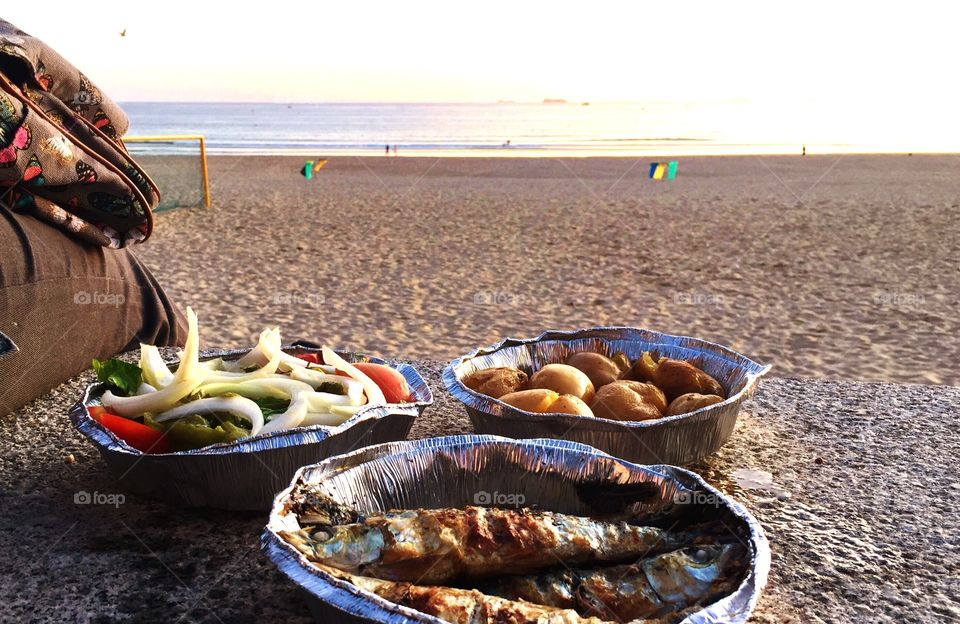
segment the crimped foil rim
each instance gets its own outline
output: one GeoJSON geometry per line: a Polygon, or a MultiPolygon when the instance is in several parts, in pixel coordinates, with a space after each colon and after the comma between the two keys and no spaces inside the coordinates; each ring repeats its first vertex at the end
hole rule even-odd
{"type": "MultiPolygon", "coordinates": [[[[411,363],[402,362],[396,366],[390,366],[402,373],[409,372],[411,378],[424,388],[419,401],[401,404],[367,406],[338,426],[315,425],[271,432],[234,441],[214,444],[203,448],[159,454],[146,454],[132,447],[90,417],[87,408],[99,403],[99,398],[106,389],[106,384],[99,382],[87,385],[80,399],[69,409],[69,417],[74,426],[97,446],[101,451],[154,458],[197,456],[213,456],[237,453],[250,453],[305,444],[314,444],[341,433],[362,422],[381,418],[389,414],[406,414],[417,415],[419,410],[433,404],[433,394],[425,380],[411,363]]],[[[200,355],[201,362],[221,357],[227,359],[239,357],[249,352],[252,348],[226,350],[205,350],[200,355]]],[[[348,361],[357,361],[358,357],[367,362],[390,365],[386,360],[356,352],[336,352],[348,361]]],[[[298,346],[282,347],[284,352],[294,355],[306,353],[319,353],[320,349],[298,346]]],[[[167,364],[177,364],[177,361],[167,361],[167,364]]]]}
{"type": "Polygon", "coordinates": [[[535,422],[563,423],[572,427],[591,429],[590,424],[599,425],[605,429],[644,429],[674,426],[689,420],[707,420],[726,406],[736,403],[754,392],[760,379],[771,369],[771,365],[763,365],[728,347],[695,337],[669,334],[647,329],[624,326],[599,326],[574,330],[548,330],[533,338],[526,339],[506,338],[492,345],[479,348],[468,354],[454,359],[443,370],[442,379],[446,388],[453,396],[467,407],[500,418],[518,415],[535,422]],[[654,343],[659,340],[685,341],[697,346],[699,350],[723,355],[727,361],[746,370],[746,381],[740,391],[727,397],[724,401],[682,414],[643,421],[620,421],[599,417],[552,413],[536,413],[518,409],[501,401],[474,391],[464,385],[457,372],[458,368],[472,358],[491,354],[503,349],[549,341],[564,342],[584,339],[608,339],[631,340],[654,343]],[[500,407],[500,414],[491,412],[484,403],[491,403],[500,407]],[[619,337],[603,335],[617,332],[625,334],[619,337]]]}
{"type": "Polygon", "coordinates": [[[550,438],[514,439],[490,435],[457,435],[409,441],[390,442],[363,448],[348,453],[327,458],[315,464],[301,467],[295,473],[289,486],[277,494],[266,526],[261,536],[261,549],[283,574],[312,596],[340,608],[357,617],[398,624],[414,622],[424,624],[446,624],[443,620],[394,603],[314,567],[305,556],[279,536],[277,530],[282,526],[286,499],[301,482],[307,472],[311,472],[311,481],[318,480],[326,472],[337,472],[389,456],[401,457],[470,445],[477,446],[502,444],[529,448],[532,452],[538,448],[567,450],[593,457],[603,457],[616,462],[628,470],[675,480],[683,489],[704,491],[723,503],[732,514],[746,525],[749,533],[750,567],[747,575],[734,592],[685,618],[680,624],[740,624],[747,621],[767,581],[771,562],[769,544],[761,526],[745,507],[712,486],[696,473],[679,467],[661,464],[642,465],[623,460],[588,445],[570,441],[550,438]],[[337,603],[337,591],[345,592],[376,607],[377,611],[372,613],[352,609],[353,605],[337,603]],[[372,456],[361,462],[350,461],[364,454],[372,456]]]}

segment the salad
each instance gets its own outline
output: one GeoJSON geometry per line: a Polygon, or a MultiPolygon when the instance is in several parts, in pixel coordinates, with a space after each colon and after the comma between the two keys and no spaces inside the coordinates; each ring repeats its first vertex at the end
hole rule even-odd
{"type": "Polygon", "coordinates": [[[156,346],[141,344],[139,366],[117,359],[92,362],[98,378],[109,386],[101,399],[102,405],[87,408],[91,417],[129,445],[145,453],[164,453],[198,448],[299,427],[339,425],[367,406],[409,402],[412,394],[404,377],[392,367],[373,363],[349,363],[325,345],[320,352],[293,356],[282,351],[280,329],[264,329],[253,349],[237,360],[214,359],[200,362],[198,318],[191,308],[187,308],[188,334],[178,367],[171,372],[156,346]]]}

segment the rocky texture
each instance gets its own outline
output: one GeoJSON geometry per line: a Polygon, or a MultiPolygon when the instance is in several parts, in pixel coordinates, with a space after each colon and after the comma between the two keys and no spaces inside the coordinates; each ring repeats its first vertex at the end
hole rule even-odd
{"type": "MultiPolygon", "coordinates": [[[[730,444],[694,469],[745,504],[764,525],[774,555],[770,580],[751,622],[939,622],[960,620],[960,525],[954,501],[960,494],[957,460],[960,455],[960,388],[773,378],[762,382],[760,392],[747,404],[730,444]],[[789,497],[740,490],[730,475],[742,467],[770,471],[789,497]]],[[[4,620],[49,622],[180,621],[203,622],[312,621],[300,594],[259,552],[258,541],[267,514],[174,508],[119,491],[92,446],[71,427],[65,413],[90,378],[85,374],[0,421],[0,547],[4,560],[0,591],[4,620]],[[77,504],[78,492],[97,493],[100,502],[77,504]]],[[[442,390],[439,361],[417,363],[439,397],[411,433],[415,437],[469,432],[469,423],[461,407],[442,390]]]]}

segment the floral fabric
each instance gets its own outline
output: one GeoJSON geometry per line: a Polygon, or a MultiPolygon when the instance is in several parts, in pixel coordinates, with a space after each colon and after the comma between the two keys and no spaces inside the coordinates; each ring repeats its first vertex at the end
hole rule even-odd
{"type": "Polygon", "coordinates": [[[28,212],[62,229],[72,236],[94,244],[117,248],[146,240],[152,229],[151,209],[160,201],[159,189],[128,155],[121,139],[128,126],[125,114],[86,77],[49,47],[0,19],[0,200],[18,210],[28,212]]]}

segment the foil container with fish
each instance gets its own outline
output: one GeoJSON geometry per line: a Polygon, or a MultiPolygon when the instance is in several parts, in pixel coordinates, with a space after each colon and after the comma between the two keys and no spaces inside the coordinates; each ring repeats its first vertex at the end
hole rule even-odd
{"type": "MultiPolygon", "coordinates": [[[[91,417],[87,408],[100,405],[102,396],[108,387],[102,382],[87,386],[80,400],[70,408],[69,416],[75,427],[95,445],[118,483],[129,491],[176,505],[237,510],[267,510],[277,491],[285,487],[296,470],[302,466],[367,445],[406,439],[415,419],[433,402],[433,395],[426,382],[414,367],[404,362],[393,365],[410,386],[411,399],[408,403],[365,406],[338,426],[313,425],[271,432],[232,442],[215,444],[202,448],[159,454],[146,454],[130,446],[91,417]]],[[[235,360],[248,353],[250,349],[205,351],[200,360],[235,360]]],[[[357,353],[339,352],[350,363],[363,362],[389,364],[383,360],[357,353]]],[[[284,352],[293,355],[319,353],[319,349],[293,346],[284,348],[284,352]]]]}
{"type": "Polygon", "coordinates": [[[636,463],[686,465],[711,454],[725,444],[733,432],[742,403],[757,390],[760,378],[770,369],[726,347],[697,338],[671,335],[645,329],[624,327],[596,327],[572,331],[549,331],[531,339],[507,339],[454,360],[443,372],[443,382],[451,394],[463,404],[477,433],[501,435],[516,438],[557,438],[583,443],[636,463]],[[572,354],[582,352],[635,360],[650,352],[662,357],[691,362],[718,382],[725,394],[724,398],[716,397],[717,402],[686,413],[665,416],[650,420],[622,420],[566,413],[532,413],[467,387],[463,380],[478,371],[506,366],[529,374],[549,364],[562,363],[572,354]]]}
{"type": "Polygon", "coordinates": [[[640,466],[578,443],[546,439],[517,440],[494,436],[453,436],[370,446],[299,470],[288,488],[278,494],[260,544],[266,555],[304,592],[317,621],[413,623],[470,622],[623,622],[708,624],[718,622],[745,623],[766,582],[771,556],[761,527],[743,507],[713,488],[694,473],[667,465],[640,466]]]}

